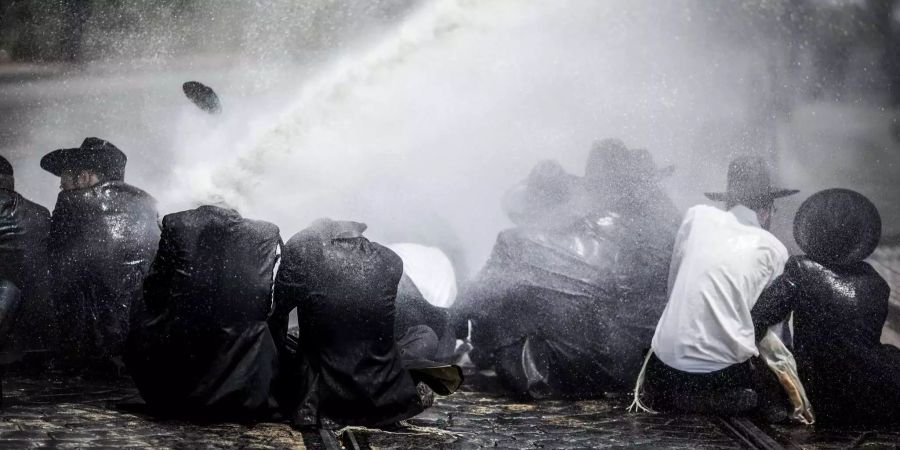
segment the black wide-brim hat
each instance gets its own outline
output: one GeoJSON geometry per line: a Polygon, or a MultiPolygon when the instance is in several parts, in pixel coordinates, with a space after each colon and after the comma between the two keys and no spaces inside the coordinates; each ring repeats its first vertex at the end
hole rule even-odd
{"type": "Polygon", "coordinates": [[[577,205],[580,183],[579,177],[567,173],[555,160],[545,160],[540,162],[534,167],[525,180],[516,184],[504,194],[501,201],[502,209],[514,224],[521,226],[530,225],[544,227],[560,224],[571,223],[575,218],[569,216],[581,214],[577,205]]]}
{"type": "Polygon", "coordinates": [[[588,157],[585,169],[585,179],[590,184],[601,182],[616,184],[616,180],[623,181],[648,181],[655,182],[672,175],[675,169],[674,165],[658,168],[649,151],[645,149],[629,149],[621,140],[613,138],[606,138],[594,143],[588,157]]]}
{"type": "Polygon", "coordinates": [[[95,170],[114,180],[120,180],[124,178],[124,172],[127,161],[126,155],[114,145],[106,140],[94,137],[89,137],[84,140],[80,147],[54,150],[43,157],[40,162],[40,167],[56,176],[61,177],[64,171],[68,169],[88,169],[95,170]]]}
{"type": "Polygon", "coordinates": [[[867,198],[861,194],[852,190],[835,188],[821,191],[808,198],[799,208],[794,221],[794,237],[799,246],[809,257],[818,262],[844,265],[861,261],[871,255],[880,241],[882,226],[880,214],[874,204],[867,198]]]}
{"type": "Polygon", "coordinates": [[[729,165],[727,176],[727,192],[704,193],[707,198],[714,201],[733,202],[738,203],[750,201],[772,200],[796,194],[799,190],[782,188],[772,186],[771,177],[768,165],[762,157],[754,156],[742,156],[734,159],[729,165]]]}

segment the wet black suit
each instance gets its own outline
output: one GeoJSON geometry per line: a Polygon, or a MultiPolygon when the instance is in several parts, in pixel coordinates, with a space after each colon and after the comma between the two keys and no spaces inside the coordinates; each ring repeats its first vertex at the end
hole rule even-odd
{"type": "Polygon", "coordinates": [[[148,272],[157,248],[160,233],[155,199],[142,190],[121,181],[110,181],[88,188],[60,192],[52,217],[49,247],[53,303],[57,310],[60,340],[59,356],[64,368],[77,371],[87,369],[113,375],[124,369],[121,356],[128,329],[132,304],[141,297],[143,280],[148,272]]]}
{"type": "Polygon", "coordinates": [[[418,414],[426,407],[420,400],[413,377],[403,366],[394,335],[397,287],[403,271],[402,260],[392,251],[361,236],[338,236],[304,231],[291,238],[285,246],[283,262],[277,276],[275,290],[275,310],[270,321],[282,362],[279,403],[295,426],[327,426],[332,423],[374,426],[391,424],[418,414]],[[288,313],[296,307],[299,321],[299,337],[296,345],[287,335],[288,313]]]}
{"type": "Polygon", "coordinates": [[[495,367],[502,382],[515,392],[533,397],[593,397],[611,391],[625,391],[632,387],[666,301],[666,276],[677,223],[667,217],[611,214],[594,214],[567,227],[549,230],[521,227],[501,232],[489,260],[465,294],[459,310],[473,321],[473,361],[482,368],[495,367]]]}
{"type": "Polygon", "coordinates": [[[0,277],[13,283],[21,290],[22,304],[14,323],[8,343],[3,350],[17,353],[28,351],[48,350],[53,347],[52,336],[54,318],[54,313],[49,294],[48,257],[47,253],[50,225],[50,214],[47,209],[26,199],[14,191],[0,189],[0,277]]]}
{"type": "Polygon", "coordinates": [[[768,327],[785,319],[790,312],[794,312],[794,352],[798,365],[798,370],[820,423],[860,423],[864,424],[893,423],[900,421],[900,352],[897,348],[879,343],[880,335],[887,313],[890,288],[868,263],[859,262],[843,265],[824,265],[806,257],[792,257],[787,264],[783,275],[764,292],[752,311],[757,339],[761,337],[768,327]]]}
{"type": "Polygon", "coordinates": [[[213,206],[203,206],[197,209],[169,215],[164,218],[161,243],[150,273],[144,285],[144,305],[138,313],[129,338],[126,357],[128,369],[145,401],[160,414],[239,419],[258,418],[274,409],[275,404],[270,394],[277,367],[276,350],[267,322],[271,310],[274,269],[278,260],[277,249],[281,242],[278,228],[271,223],[246,219],[235,211],[213,206]]]}

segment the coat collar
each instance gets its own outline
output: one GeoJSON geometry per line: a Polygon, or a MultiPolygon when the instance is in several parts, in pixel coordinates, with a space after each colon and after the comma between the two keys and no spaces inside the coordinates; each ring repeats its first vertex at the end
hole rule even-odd
{"type": "Polygon", "coordinates": [[[738,222],[744,225],[759,228],[761,228],[756,212],[743,205],[738,204],[728,211],[733,215],[734,215],[738,222]]]}

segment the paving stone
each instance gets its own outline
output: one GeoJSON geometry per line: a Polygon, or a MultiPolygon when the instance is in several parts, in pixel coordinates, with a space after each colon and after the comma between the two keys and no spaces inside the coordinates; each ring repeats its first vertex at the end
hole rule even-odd
{"type": "Polygon", "coordinates": [[[81,432],[67,431],[54,431],[48,433],[50,438],[57,440],[86,440],[95,439],[98,437],[94,434],[81,432]]]}
{"type": "MultiPolygon", "coordinates": [[[[738,448],[738,444],[716,425],[715,419],[701,416],[675,416],[625,413],[624,408],[631,400],[625,396],[583,401],[541,401],[526,403],[511,401],[501,396],[465,390],[446,398],[439,398],[432,409],[408,422],[408,426],[394,431],[354,429],[353,433],[360,445],[382,448],[417,448],[426,449],[465,448],[676,448],[690,449],[738,448]]],[[[283,423],[237,424],[203,424],[172,420],[158,420],[140,413],[141,401],[135,389],[128,382],[103,383],[91,381],[9,379],[5,380],[5,406],[0,411],[0,449],[40,447],[69,448],[169,448],[173,449],[218,448],[247,448],[258,449],[295,448],[320,449],[324,445],[314,433],[299,433],[283,423]]],[[[900,442],[900,430],[813,430],[800,427],[774,427],[774,432],[782,442],[797,442],[801,448],[841,448],[856,444],[861,448],[891,448],[900,442]]]]}
{"type": "Polygon", "coordinates": [[[40,439],[48,439],[49,437],[46,431],[35,430],[31,431],[16,430],[14,431],[8,431],[0,432],[0,441],[17,440],[40,439]]]}
{"type": "Polygon", "coordinates": [[[36,448],[45,447],[48,445],[45,443],[40,441],[24,440],[8,440],[6,441],[0,441],[0,450],[11,449],[15,449],[36,448]]]}

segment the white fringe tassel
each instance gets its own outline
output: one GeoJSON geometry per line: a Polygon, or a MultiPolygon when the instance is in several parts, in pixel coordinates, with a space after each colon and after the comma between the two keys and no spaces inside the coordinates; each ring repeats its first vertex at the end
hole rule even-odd
{"type": "Polygon", "coordinates": [[[640,372],[638,376],[634,390],[634,398],[632,403],[628,406],[627,411],[635,413],[636,412],[646,412],[648,413],[655,414],[658,412],[643,404],[641,400],[641,396],[646,373],[647,365],[654,350],[650,349],[647,353],[640,372]]]}

